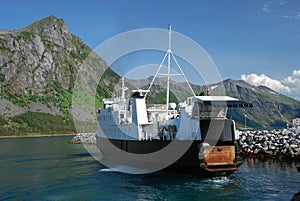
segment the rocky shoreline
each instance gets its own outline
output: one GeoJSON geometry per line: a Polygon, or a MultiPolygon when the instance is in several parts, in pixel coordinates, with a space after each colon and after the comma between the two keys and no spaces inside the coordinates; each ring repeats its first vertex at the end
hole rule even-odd
{"type": "Polygon", "coordinates": [[[75,135],[69,143],[76,144],[96,144],[96,133],[79,133],[75,135]]]}
{"type": "Polygon", "coordinates": [[[242,155],[249,157],[269,158],[282,159],[300,159],[300,133],[295,130],[283,129],[280,130],[273,130],[269,131],[267,130],[245,131],[239,132],[239,141],[242,155]]]}

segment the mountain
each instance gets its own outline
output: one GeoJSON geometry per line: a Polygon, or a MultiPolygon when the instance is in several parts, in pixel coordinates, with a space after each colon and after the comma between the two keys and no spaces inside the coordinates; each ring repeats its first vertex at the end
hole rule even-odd
{"type": "MultiPolygon", "coordinates": [[[[227,95],[240,99],[247,102],[253,103],[253,108],[240,109],[236,110],[232,110],[232,114],[233,118],[238,122],[243,125],[245,118],[245,113],[247,116],[247,125],[251,127],[260,128],[281,127],[286,127],[287,123],[291,124],[293,118],[300,116],[300,102],[296,100],[281,94],[267,87],[263,86],[253,86],[244,81],[240,80],[234,80],[228,79],[219,84],[224,86],[227,95]]],[[[219,87],[215,87],[215,91],[217,91],[219,87]]]]}
{"type": "MultiPolygon", "coordinates": [[[[64,21],[54,16],[50,16],[33,23],[26,27],[16,30],[0,30],[0,135],[16,135],[38,133],[63,133],[76,132],[73,116],[79,117],[75,120],[88,127],[91,120],[95,117],[97,108],[102,107],[101,102],[102,98],[108,98],[117,94],[121,86],[119,76],[109,68],[105,62],[97,55],[79,38],[70,33],[64,21]]],[[[212,95],[226,94],[254,104],[254,108],[246,109],[232,109],[228,116],[236,120],[239,126],[243,126],[245,117],[247,113],[247,126],[256,127],[282,127],[294,117],[300,116],[300,102],[280,94],[266,87],[254,87],[243,81],[231,80],[226,80],[220,83],[209,86],[212,95]],[[221,90],[225,88],[225,92],[221,90]]],[[[192,95],[189,87],[185,84],[172,81],[170,85],[171,93],[171,101],[182,101],[188,96],[192,95]]],[[[160,103],[164,101],[166,84],[165,80],[161,78],[154,82],[153,87],[157,92],[151,92],[148,102],[160,103]]],[[[127,88],[148,88],[153,76],[148,79],[140,80],[126,80],[127,88]]],[[[196,94],[206,90],[204,86],[191,85],[196,94]]]]}
{"type": "MultiPolygon", "coordinates": [[[[75,132],[75,130],[71,116],[71,109],[72,92],[78,72],[85,72],[88,67],[91,72],[96,71],[91,67],[83,64],[86,58],[91,54],[96,61],[99,68],[108,69],[106,63],[99,57],[91,52],[93,51],[79,38],[70,33],[64,21],[53,16],[49,16],[21,29],[12,31],[0,30],[0,86],[1,91],[0,108],[0,134],[7,135],[26,132],[30,133],[41,132],[55,133],[60,132],[75,132]],[[34,121],[38,125],[32,125],[34,121]]],[[[96,98],[101,100],[102,96],[110,96],[111,94],[113,83],[109,84],[111,79],[119,77],[115,73],[108,71],[107,75],[100,87],[100,92],[96,98]]],[[[84,118],[86,110],[77,108],[84,118]]],[[[85,97],[89,95],[84,94],[85,97]]]]}

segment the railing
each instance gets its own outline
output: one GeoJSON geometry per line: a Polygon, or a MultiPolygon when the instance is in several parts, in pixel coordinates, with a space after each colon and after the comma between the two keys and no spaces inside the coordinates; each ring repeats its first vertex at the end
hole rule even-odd
{"type": "Polygon", "coordinates": [[[103,102],[120,102],[125,100],[120,97],[115,97],[117,98],[107,98],[103,99],[103,102]]]}
{"type": "Polygon", "coordinates": [[[164,104],[147,104],[147,108],[150,109],[165,110],[166,110],[166,105],[164,104]]]}

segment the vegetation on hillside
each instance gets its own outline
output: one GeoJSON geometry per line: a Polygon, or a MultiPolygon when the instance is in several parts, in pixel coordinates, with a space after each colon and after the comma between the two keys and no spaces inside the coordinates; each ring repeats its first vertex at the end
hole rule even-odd
{"type": "Polygon", "coordinates": [[[19,136],[17,135],[38,134],[59,134],[74,133],[76,132],[74,124],[72,118],[69,116],[57,116],[49,114],[36,112],[26,112],[26,113],[16,116],[11,119],[10,126],[5,126],[8,122],[1,118],[0,119],[0,124],[3,124],[0,128],[1,135],[12,135],[19,136]]]}
{"type": "MultiPolygon", "coordinates": [[[[166,89],[158,89],[160,90],[155,90],[157,91],[151,93],[147,95],[147,100],[146,98],[147,103],[152,104],[165,104],[166,102],[166,89]]],[[[169,97],[169,101],[170,103],[173,102],[177,104],[179,103],[179,102],[176,96],[171,92],[170,91],[169,97]]]]}

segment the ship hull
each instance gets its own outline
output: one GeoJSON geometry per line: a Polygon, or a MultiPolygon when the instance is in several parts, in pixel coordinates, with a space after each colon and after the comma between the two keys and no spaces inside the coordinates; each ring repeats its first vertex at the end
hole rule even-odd
{"type": "MultiPolygon", "coordinates": [[[[123,152],[143,155],[144,154],[153,153],[161,150],[166,147],[172,142],[172,146],[178,147],[178,150],[185,146],[188,146],[187,150],[175,161],[169,165],[159,170],[165,172],[177,172],[189,174],[196,174],[200,176],[227,176],[231,174],[236,171],[241,162],[236,160],[234,155],[234,160],[229,163],[215,163],[212,165],[208,164],[205,160],[207,158],[200,159],[199,156],[203,150],[201,150],[202,143],[199,141],[187,141],[155,140],[139,141],[129,140],[109,139],[109,142],[118,150],[123,152]]],[[[103,154],[104,158],[109,158],[115,156],[116,152],[113,153],[111,148],[106,147],[108,140],[97,136],[97,145],[103,154]]],[[[217,160],[220,161],[220,158],[224,158],[220,152],[218,151],[218,156],[217,160]]],[[[236,150],[234,145],[229,145],[225,147],[236,150]]],[[[225,146],[217,146],[219,151],[221,147],[224,149],[225,146]]],[[[114,161],[114,165],[116,165],[116,161],[114,161]]],[[[205,156],[208,158],[209,156],[205,156]]]]}

